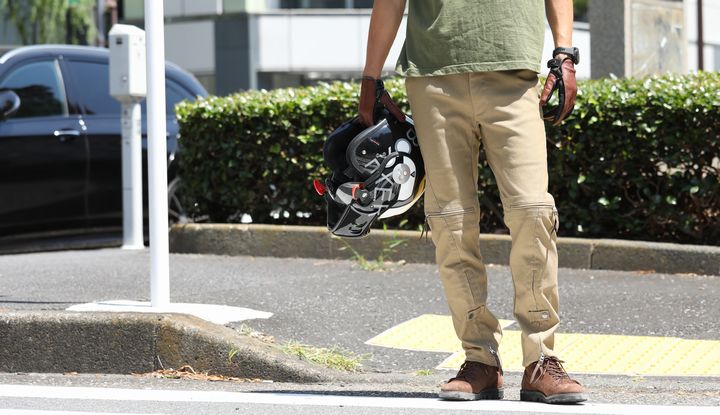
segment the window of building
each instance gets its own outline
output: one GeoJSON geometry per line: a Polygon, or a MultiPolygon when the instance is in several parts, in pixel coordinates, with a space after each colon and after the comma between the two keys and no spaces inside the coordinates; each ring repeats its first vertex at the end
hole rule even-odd
{"type": "Polygon", "coordinates": [[[280,8],[294,9],[307,8],[372,8],[373,0],[280,0],[280,8]]]}

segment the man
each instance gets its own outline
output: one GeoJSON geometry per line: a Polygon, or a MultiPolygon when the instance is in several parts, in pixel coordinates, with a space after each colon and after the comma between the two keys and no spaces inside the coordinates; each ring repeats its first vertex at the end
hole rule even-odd
{"type": "MultiPolygon", "coordinates": [[[[544,0],[545,10],[540,0],[410,0],[405,43],[396,70],[406,77],[406,88],[427,173],[425,212],[436,249],[436,258],[455,329],[468,358],[456,376],[441,387],[440,398],[451,400],[502,399],[502,372],[497,350],[502,333],[499,322],[486,306],[487,278],[479,247],[479,204],[477,193],[479,147],[482,143],[498,184],[504,209],[504,220],[512,236],[510,263],[515,291],[514,315],[521,328],[524,372],[520,399],[552,403],[575,403],[585,401],[582,386],[567,375],[554,351],[554,332],[559,325],[558,310],[556,237],[558,218],[553,197],[548,192],[546,141],[540,103],[545,104],[556,82],[563,88],[565,102],[552,121],[559,122],[571,112],[576,94],[574,63],[578,62],[577,49],[572,49],[573,0],[544,0]],[[550,76],[540,99],[538,84],[539,64],[543,47],[545,13],[553,33],[556,74],[550,76]]],[[[373,6],[359,110],[362,123],[373,124],[376,84],[405,11],[405,0],[376,0],[373,6]]]]}

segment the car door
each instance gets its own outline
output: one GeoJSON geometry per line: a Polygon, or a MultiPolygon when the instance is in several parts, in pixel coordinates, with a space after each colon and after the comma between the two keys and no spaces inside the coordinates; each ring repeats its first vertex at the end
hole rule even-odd
{"type": "MultiPolygon", "coordinates": [[[[122,185],[121,162],[121,104],[109,94],[109,72],[107,59],[97,59],[66,56],[61,65],[71,82],[73,97],[77,102],[80,109],[88,138],[89,154],[88,179],[88,216],[89,226],[99,228],[118,227],[122,225],[122,185]]],[[[143,161],[146,153],[143,149],[143,161]]]]}
{"type": "Polygon", "coordinates": [[[64,83],[57,59],[48,57],[19,63],[4,72],[0,81],[0,88],[13,90],[21,99],[19,111],[9,118],[0,121],[0,236],[23,232],[47,231],[58,229],[83,230],[86,216],[86,203],[87,143],[82,121],[67,100],[64,83]]]}
{"type": "MultiPolygon", "coordinates": [[[[108,61],[77,57],[66,57],[63,62],[63,67],[72,80],[73,92],[81,109],[89,144],[89,174],[88,209],[89,225],[93,227],[118,227],[122,225],[121,125],[121,107],[119,102],[109,95],[109,74],[108,61]]],[[[176,137],[178,128],[174,113],[174,105],[184,99],[194,99],[193,95],[172,79],[166,79],[166,95],[167,147],[169,152],[173,153],[177,146],[176,137]]],[[[147,151],[146,122],[147,112],[143,100],[142,113],[143,205],[147,208],[147,151]]]]}

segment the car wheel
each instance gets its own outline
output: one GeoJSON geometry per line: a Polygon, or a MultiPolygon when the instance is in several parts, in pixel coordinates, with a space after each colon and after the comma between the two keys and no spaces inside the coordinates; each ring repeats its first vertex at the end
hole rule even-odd
{"type": "Polygon", "coordinates": [[[168,185],[168,217],[169,225],[171,226],[175,224],[184,224],[192,222],[192,218],[190,217],[186,208],[183,204],[180,195],[182,186],[182,182],[180,178],[176,176],[168,185]]]}

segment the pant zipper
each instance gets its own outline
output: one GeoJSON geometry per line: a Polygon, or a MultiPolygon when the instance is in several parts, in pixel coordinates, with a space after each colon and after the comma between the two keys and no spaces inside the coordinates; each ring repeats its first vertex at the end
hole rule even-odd
{"type": "Polygon", "coordinates": [[[550,204],[544,203],[528,203],[524,204],[521,204],[512,206],[507,209],[509,211],[522,209],[533,208],[553,208],[554,210],[554,206],[550,204]]]}
{"type": "Polygon", "coordinates": [[[424,234],[427,242],[427,237],[429,225],[429,218],[433,218],[450,216],[474,212],[475,208],[471,206],[471,208],[460,209],[456,209],[444,212],[429,213],[425,215],[425,219],[423,225],[421,233],[420,238],[421,240],[424,234]]]}
{"type": "Polygon", "coordinates": [[[497,364],[497,366],[501,375],[505,374],[503,372],[502,366],[500,361],[499,356],[497,352],[494,348],[490,347],[489,346],[489,350],[490,352],[493,356],[497,364]]]}

